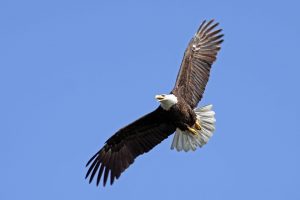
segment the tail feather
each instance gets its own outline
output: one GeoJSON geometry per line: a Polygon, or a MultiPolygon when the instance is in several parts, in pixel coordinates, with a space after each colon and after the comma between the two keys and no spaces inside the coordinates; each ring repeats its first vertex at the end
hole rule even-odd
{"type": "Polygon", "coordinates": [[[179,129],[177,129],[172,142],[171,149],[177,149],[175,150],[180,151],[184,150],[186,152],[191,150],[194,151],[198,148],[196,147],[201,147],[207,143],[212,136],[215,129],[215,113],[212,109],[212,105],[208,105],[200,108],[197,108],[194,110],[197,116],[197,118],[200,122],[201,126],[202,129],[198,131],[198,134],[196,135],[193,134],[188,131],[182,131],[179,129]]]}

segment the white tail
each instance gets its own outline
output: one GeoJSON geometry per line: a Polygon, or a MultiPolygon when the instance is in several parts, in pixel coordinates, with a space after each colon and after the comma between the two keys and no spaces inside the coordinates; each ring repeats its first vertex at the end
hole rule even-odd
{"type": "Polygon", "coordinates": [[[171,149],[175,149],[174,148],[178,151],[182,151],[183,150],[186,152],[190,150],[191,150],[195,151],[197,147],[201,147],[207,143],[210,138],[213,134],[213,132],[215,129],[215,121],[216,123],[215,116],[214,118],[215,113],[212,109],[212,105],[208,105],[201,108],[198,108],[194,109],[194,110],[201,125],[201,130],[197,131],[198,133],[199,134],[195,135],[191,133],[188,130],[184,131],[179,130],[181,129],[176,129],[176,130],[171,147],[171,149]]]}

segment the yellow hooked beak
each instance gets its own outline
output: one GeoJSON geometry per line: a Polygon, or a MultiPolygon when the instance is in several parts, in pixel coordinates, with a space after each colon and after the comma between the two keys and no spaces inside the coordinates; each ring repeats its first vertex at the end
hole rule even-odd
{"type": "Polygon", "coordinates": [[[165,98],[164,95],[156,95],[155,98],[159,101],[163,100],[165,98]]]}

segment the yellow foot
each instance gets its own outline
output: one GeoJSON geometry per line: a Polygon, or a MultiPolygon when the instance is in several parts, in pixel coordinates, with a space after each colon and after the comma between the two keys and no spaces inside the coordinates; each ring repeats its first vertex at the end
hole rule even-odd
{"type": "Polygon", "coordinates": [[[201,125],[199,120],[196,120],[195,124],[195,128],[198,130],[201,130],[201,128],[202,130],[201,125]]]}
{"type": "Polygon", "coordinates": [[[192,134],[197,135],[198,134],[196,130],[190,127],[188,127],[188,129],[192,134]]]}

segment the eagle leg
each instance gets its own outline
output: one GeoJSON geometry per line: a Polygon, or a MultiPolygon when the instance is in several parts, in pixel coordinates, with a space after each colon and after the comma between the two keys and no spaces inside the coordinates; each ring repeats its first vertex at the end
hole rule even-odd
{"type": "Polygon", "coordinates": [[[195,127],[197,130],[201,130],[202,129],[201,126],[200,121],[197,119],[195,123],[195,127]]]}
{"type": "Polygon", "coordinates": [[[195,131],[195,129],[188,126],[189,127],[187,127],[190,132],[195,135],[197,135],[198,134],[196,129],[195,131]]]}

